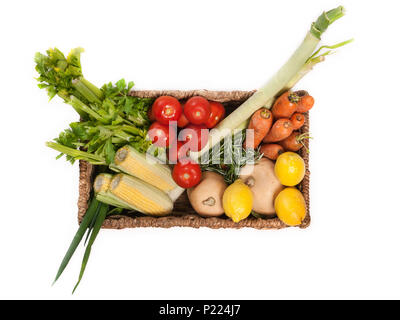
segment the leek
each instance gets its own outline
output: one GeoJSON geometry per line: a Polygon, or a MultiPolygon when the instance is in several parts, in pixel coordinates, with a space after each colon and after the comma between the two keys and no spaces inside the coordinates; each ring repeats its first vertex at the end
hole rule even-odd
{"type": "Polygon", "coordinates": [[[242,123],[250,118],[253,113],[262,107],[270,108],[273,100],[278,94],[301,79],[315,64],[323,60],[323,56],[315,57],[315,51],[321,39],[321,35],[325,32],[329,25],[344,15],[344,8],[340,6],[327,12],[322,13],[320,17],[313,23],[304,40],[298,48],[289,59],[273,77],[261,88],[248,99],[227,117],[219,123],[215,129],[210,132],[208,143],[200,152],[191,152],[190,157],[197,160],[211,148],[212,148],[224,138],[232,133],[232,130],[242,125],[242,123]]]}

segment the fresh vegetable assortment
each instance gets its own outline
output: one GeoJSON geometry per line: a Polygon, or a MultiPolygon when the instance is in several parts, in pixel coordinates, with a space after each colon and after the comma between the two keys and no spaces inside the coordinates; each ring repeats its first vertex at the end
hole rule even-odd
{"type": "Polygon", "coordinates": [[[73,49],[67,57],[57,49],[49,49],[46,54],[37,53],[35,58],[39,87],[46,89],[51,99],[57,95],[76,110],[80,118],[80,122],[74,122],[55,139],[46,145],[58,151],[70,161],[83,160],[95,165],[96,176],[93,183],[93,193],[86,213],[57,273],[57,281],[86,232],[88,242],[76,288],[83,275],[93,243],[106,217],[115,214],[162,216],[173,214],[174,202],[186,191],[192,208],[203,218],[231,219],[236,223],[246,219],[268,219],[276,217],[289,226],[299,226],[306,216],[307,208],[302,192],[297,187],[303,180],[306,170],[305,163],[299,153],[311,135],[303,129],[306,115],[314,105],[314,98],[305,90],[292,90],[296,83],[316,65],[324,60],[331,50],[347,44],[350,40],[331,46],[318,46],[322,34],[330,25],[345,14],[342,6],[322,14],[312,25],[303,42],[288,61],[271,80],[237,108],[230,113],[222,103],[197,95],[183,101],[167,94],[154,99],[134,97],[131,93],[133,82],[120,81],[106,84],[99,88],[83,77],[80,59],[81,48],[73,49]]]}

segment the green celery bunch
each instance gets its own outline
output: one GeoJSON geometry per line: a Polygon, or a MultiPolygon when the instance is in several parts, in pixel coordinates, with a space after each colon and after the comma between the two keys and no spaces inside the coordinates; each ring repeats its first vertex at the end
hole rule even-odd
{"type": "Polygon", "coordinates": [[[123,124],[113,125],[105,125],[99,124],[94,121],[88,121],[84,122],[76,122],[70,123],[70,127],[59,134],[59,137],[55,139],[55,142],[47,142],[46,145],[62,153],[57,158],[61,157],[65,154],[67,160],[73,163],[77,160],[85,160],[95,164],[103,165],[112,163],[115,155],[116,150],[128,144],[132,146],[140,152],[146,152],[151,143],[146,137],[147,131],[136,127],[123,124]],[[81,151],[78,149],[83,149],[88,151],[81,151]]]}
{"type": "Polygon", "coordinates": [[[39,73],[38,82],[39,88],[46,89],[51,100],[57,95],[74,108],[80,116],[82,122],[74,122],[53,141],[46,145],[62,153],[58,156],[66,155],[67,160],[73,163],[76,160],[85,160],[94,164],[110,164],[113,160],[115,152],[119,147],[128,144],[141,152],[145,152],[151,144],[146,138],[148,128],[150,124],[147,113],[152,104],[153,100],[149,98],[141,98],[130,96],[129,93],[134,86],[133,82],[126,83],[124,79],[119,80],[114,86],[111,82],[98,88],[83,77],[80,56],[83,51],[82,47],[71,50],[67,57],[57,48],[46,50],[46,54],[36,53],[35,58],[36,65],[35,69],[39,73]]]}

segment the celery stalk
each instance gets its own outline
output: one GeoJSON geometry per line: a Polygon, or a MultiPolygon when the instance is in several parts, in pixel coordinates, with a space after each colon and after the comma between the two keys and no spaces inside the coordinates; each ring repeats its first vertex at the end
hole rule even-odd
{"type": "Polygon", "coordinates": [[[75,110],[80,110],[88,114],[94,118],[99,121],[103,121],[103,117],[102,117],[95,111],[91,108],[89,107],[76,97],[74,96],[70,96],[68,101],[66,102],[69,104],[73,106],[75,110]]]}
{"type": "Polygon", "coordinates": [[[104,158],[100,156],[90,153],[84,151],[78,150],[71,148],[65,146],[54,142],[46,142],[46,146],[51,148],[62,153],[70,156],[76,159],[80,159],[85,160],[93,164],[100,165],[106,165],[106,162],[104,158]]]}
{"type": "MultiPolygon", "coordinates": [[[[72,80],[72,87],[73,87],[84,97],[91,103],[98,104],[96,105],[101,105],[102,101],[100,99],[98,95],[98,91],[102,92],[96,87],[88,81],[83,79],[84,78],[78,78],[80,79],[76,79],[72,80]],[[90,88],[86,85],[90,83],[90,88]],[[96,91],[91,91],[94,90],[96,91]]],[[[101,93],[100,97],[103,95],[101,93]]]]}
{"type": "Polygon", "coordinates": [[[104,95],[102,91],[96,86],[90,82],[86,79],[82,77],[80,80],[82,84],[83,84],[90,90],[93,95],[95,95],[98,100],[102,100],[104,99],[104,95]]]}

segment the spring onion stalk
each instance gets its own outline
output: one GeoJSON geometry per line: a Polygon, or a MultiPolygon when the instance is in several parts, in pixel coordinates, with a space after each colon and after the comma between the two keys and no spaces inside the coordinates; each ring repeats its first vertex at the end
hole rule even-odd
{"type": "Polygon", "coordinates": [[[96,199],[92,199],[92,200],[80,225],[78,230],[73,239],[67,251],[57,272],[57,274],[53,283],[54,284],[58,279],[61,275],[68,264],[71,258],[82,239],[87,229],[100,208],[99,203],[96,199]]]}
{"type": "Polygon", "coordinates": [[[88,244],[87,244],[86,248],[82,262],[81,268],[77,283],[76,284],[72,292],[73,293],[75,292],[78,286],[82,279],[91,251],[92,246],[96,238],[105,219],[109,210],[109,206],[107,205],[102,204],[100,207],[99,211],[92,229],[88,244]]]}
{"type": "Polygon", "coordinates": [[[240,126],[245,121],[250,118],[253,113],[262,107],[270,107],[273,99],[289,85],[298,81],[306,72],[308,68],[312,67],[312,63],[306,66],[315,51],[321,39],[321,35],[325,32],[329,25],[344,15],[344,8],[341,6],[324,13],[314,22],[302,43],[289,59],[273,77],[261,88],[227,117],[217,125],[216,130],[211,131],[207,145],[200,152],[191,152],[190,157],[197,160],[211,148],[215,146],[222,139],[231,134],[232,130],[240,126]]]}

